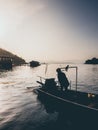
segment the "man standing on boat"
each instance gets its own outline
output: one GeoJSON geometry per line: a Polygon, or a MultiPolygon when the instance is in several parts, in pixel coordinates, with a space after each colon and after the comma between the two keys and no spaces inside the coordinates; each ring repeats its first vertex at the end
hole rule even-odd
{"type": "Polygon", "coordinates": [[[68,88],[69,84],[69,82],[65,74],[65,73],[62,72],[60,68],[59,68],[55,71],[57,71],[57,75],[59,83],[60,83],[61,88],[62,92],[64,87],[65,88],[65,92],[68,88]]]}

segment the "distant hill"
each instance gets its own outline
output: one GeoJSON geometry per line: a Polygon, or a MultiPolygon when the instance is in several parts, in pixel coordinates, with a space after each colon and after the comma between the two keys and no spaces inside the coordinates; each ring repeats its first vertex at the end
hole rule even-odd
{"type": "Polygon", "coordinates": [[[12,59],[12,61],[14,65],[19,65],[27,63],[25,61],[25,60],[18,56],[8,51],[1,48],[0,49],[0,57],[11,57],[12,59]]]}
{"type": "Polygon", "coordinates": [[[98,58],[95,58],[94,56],[94,58],[86,60],[85,63],[86,64],[98,64],[98,58]]]}

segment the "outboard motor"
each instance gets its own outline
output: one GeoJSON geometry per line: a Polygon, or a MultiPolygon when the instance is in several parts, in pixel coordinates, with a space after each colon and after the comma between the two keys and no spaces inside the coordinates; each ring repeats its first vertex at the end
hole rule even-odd
{"type": "Polygon", "coordinates": [[[56,83],[54,78],[49,78],[51,79],[46,79],[45,82],[45,89],[49,90],[53,91],[51,90],[56,90],[57,86],[56,88],[56,83]]]}

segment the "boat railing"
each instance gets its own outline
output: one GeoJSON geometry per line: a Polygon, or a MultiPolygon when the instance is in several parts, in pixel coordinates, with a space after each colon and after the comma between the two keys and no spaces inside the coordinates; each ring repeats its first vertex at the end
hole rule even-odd
{"type": "MultiPolygon", "coordinates": [[[[59,81],[54,79],[55,78],[49,78],[49,79],[39,76],[37,76],[41,79],[39,81],[35,81],[39,84],[41,85],[39,86],[48,90],[49,88],[49,91],[51,86],[52,88],[50,89],[54,90],[52,89],[57,90],[61,90],[60,87],[61,89],[59,81]],[[57,89],[54,89],[55,88],[57,89]]],[[[69,89],[70,91],[71,89],[71,82],[70,80],[69,89]]]]}

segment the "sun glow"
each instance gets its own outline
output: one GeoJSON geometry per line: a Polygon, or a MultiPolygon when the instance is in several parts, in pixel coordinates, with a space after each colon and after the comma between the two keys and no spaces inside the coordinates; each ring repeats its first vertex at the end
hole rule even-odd
{"type": "MultiPolygon", "coordinates": [[[[56,61],[73,60],[79,59],[83,60],[88,58],[88,56],[93,57],[93,56],[98,57],[98,53],[97,52],[98,48],[97,45],[98,41],[96,36],[97,35],[93,33],[93,29],[97,28],[97,23],[95,24],[88,21],[86,23],[86,15],[89,15],[92,19],[93,15],[93,9],[91,10],[92,14],[91,14],[86,11],[92,9],[90,8],[86,9],[84,14],[82,13],[81,15],[81,9],[77,14],[76,9],[78,10],[80,8],[72,6],[70,2],[68,7],[66,2],[66,4],[56,2],[55,5],[53,1],[45,0],[13,0],[8,0],[10,1],[4,0],[0,0],[0,44],[1,48],[3,48],[13,53],[22,57],[28,61],[33,59],[38,60],[58,60],[56,61]],[[90,31],[94,34],[93,35],[89,34],[90,31]],[[90,30],[88,30],[88,26],[89,27],[90,30]],[[80,17],[81,19],[78,18],[80,17]]],[[[94,11],[96,11],[95,7],[94,11]]]]}

